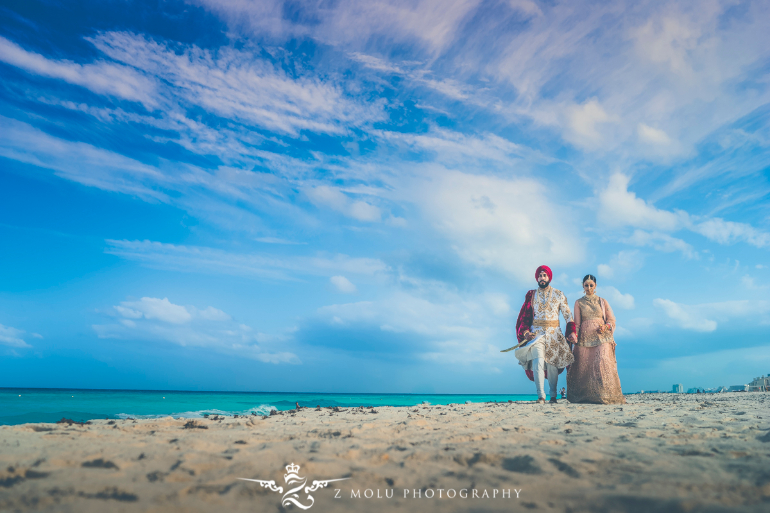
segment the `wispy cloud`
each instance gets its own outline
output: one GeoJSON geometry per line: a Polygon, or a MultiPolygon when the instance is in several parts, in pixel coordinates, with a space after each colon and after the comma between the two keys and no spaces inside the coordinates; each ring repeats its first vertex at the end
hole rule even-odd
{"type": "Polygon", "coordinates": [[[621,239],[624,243],[636,246],[650,246],[659,251],[666,252],[681,252],[687,259],[698,259],[698,254],[691,245],[681,239],[676,238],[664,233],[654,232],[648,232],[641,230],[635,230],[633,234],[629,237],[621,239]]]}
{"type": "Polygon", "coordinates": [[[421,183],[413,188],[418,194],[426,219],[447,238],[454,251],[467,262],[475,266],[502,271],[526,283],[532,282],[532,271],[544,262],[554,266],[571,264],[581,260],[584,249],[583,242],[570,221],[568,209],[549,200],[545,185],[536,180],[526,178],[508,179],[443,170],[433,175],[432,180],[421,183]]]}
{"type": "Polygon", "coordinates": [[[323,185],[306,189],[307,196],[313,204],[330,208],[352,218],[366,222],[371,222],[380,221],[382,216],[381,210],[376,206],[362,200],[353,200],[337,188],[323,185]]]}
{"type": "Polygon", "coordinates": [[[4,345],[13,348],[29,348],[31,347],[24,339],[29,337],[42,338],[40,334],[32,333],[25,335],[25,330],[18,329],[13,327],[0,324],[0,345],[4,345]]]}
{"type": "Polygon", "coordinates": [[[466,16],[470,15],[481,2],[477,0],[422,0],[418,1],[400,0],[384,3],[376,0],[346,1],[329,4],[303,4],[303,17],[289,18],[283,15],[288,4],[283,0],[268,0],[257,3],[245,3],[234,0],[217,1],[211,0],[195,0],[218,13],[238,28],[260,37],[268,37],[282,40],[299,36],[309,36],[327,44],[347,46],[360,51],[376,39],[387,45],[417,45],[429,56],[435,57],[451,45],[466,16]]]}
{"type": "Polygon", "coordinates": [[[630,310],[635,308],[635,300],[632,294],[620,292],[616,287],[603,285],[596,290],[598,292],[605,296],[612,306],[613,304],[615,308],[630,310]]]}
{"type": "Polygon", "coordinates": [[[301,130],[338,134],[346,131],[348,127],[361,125],[381,118],[382,101],[365,104],[350,100],[338,84],[323,82],[315,77],[290,77],[270,62],[251,52],[226,48],[213,52],[194,47],[173,49],[144,37],[129,33],[109,32],[90,39],[97,48],[112,59],[134,67],[161,79],[169,85],[163,93],[178,103],[198,106],[221,117],[297,136],[301,130]]]}
{"type": "Polygon", "coordinates": [[[105,339],[111,338],[170,342],[184,347],[207,348],[268,363],[301,363],[298,357],[290,351],[282,351],[275,346],[281,346],[281,341],[272,336],[254,331],[251,327],[235,322],[231,316],[222,311],[211,306],[201,309],[191,306],[185,306],[172,303],[166,298],[144,297],[138,300],[122,302],[114,306],[110,316],[113,322],[106,324],[94,324],[93,328],[99,337],[105,339]]]}
{"type": "Polygon", "coordinates": [[[380,340],[390,340],[402,358],[415,357],[425,360],[466,364],[473,362],[488,363],[499,351],[501,331],[505,329],[500,319],[493,316],[488,301],[493,302],[498,310],[503,307],[498,296],[478,296],[466,297],[450,294],[431,300],[422,296],[419,292],[394,291],[392,295],[376,301],[363,301],[325,306],[317,310],[317,323],[308,323],[296,335],[310,344],[328,344],[337,345],[337,339],[369,338],[372,342],[363,342],[359,345],[348,345],[343,349],[354,352],[374,352],[391,353],[393,349],[376,347],[380,340]],[[318,337],[311,336],[315,332],[326,334],[318,337]]]}
{"type": "Polygon", "coordinates": [[[599,215],[599,221],[612,226],[629,226],[637,228],[662,230],[667,231],[675,231],[689,224],[689,216],[684,211],[671,212],[654,207],[634,193],[628,190],[630,178],[617,172],[611,176],[606,187],[599,195],[600,210],[599,215]]]}
{"type": "Polygon", "coordinates": [[[357,287],[349,280],[345,277],[340,275],[330,277],[330,283],[334,286],[337,291],[344,293],[351,294],[357,292],[357,287]]]}
{"type": "Polygon", "coordinates": [[[621,280],[628,279],[637,271],[642,268],[644,261],[644,256],[637,250],[623,250],[612,256],[608,263],[598,264],[598,278],[603,278],[621,280]]]}
{"type": "Polygon", "coordinates": [[[154,201],[168,201],[166,194],[158,189],[168,182],[168,178],[157,169],[122,155],[85,143],[68,141],[48,135],[44,132],[29,125],[11,119],[0,117],[0,155],[7,158],[53,170],[60,176],[86,185],[137,196],[154,201]]]}
{"type": "Polygon", "coordinates": [[[644,200],[628,189],[629,177],[622,174],[618,173],[612,175],[605,189],[598,193],[599,204],[598,217],[603,224],[618,228],[628,227],[649,229],[651,232],[638,229],[629,237],[623,239],[626,243],[638,246],[651,246],[663,252],[681,251],[687,258],[698,258],[691,245],[664,232],[674,232],[685,229],[699,234],[719,244],[733,244],[739,242],[744,242],[759,248],[770,247],[770,234],[745,223],[726,221],[718,217],[711,218],[693,215],[683,210],[670,211],[658,208],[644,200]]]}
{"type": "Polygon", "coordinates": [[[751,319],[760,324],[770,324],[770,301],[759,301],[739,300],[693,305],[682,304],[666,299],[657,298],[653,302],[654,306],[662,310],[669,320],[669,324],[676,328],[701,332],[711,332],[717,330],[719,323],[725,323],[735,320],[751,319]],[[673,325],[670,321],[674,321],[673,325]]]}
{"type": "Polygon", "coordinates": [[[341,254],[308,256],[288,256],[282,257],[261,253],[234,253],[219,249],[204,247],[177,245],[150,241],[107,240],[106,253],[115,255],[128,260],[138,261],[154,268],[167,269],[185,272],[198,272],[280,280],[297,280],[300,276],[317,275],[325,275],[341,272],[369,276],[388,271],[388,266],[380,260],[369,258],[356,258],[341,254]]]}
{"type": "Polygon", "coordinates": [[[28,51],[0,35],[0,61],[36,75],[62,80],[71,84],[84,87],[94,92],[141,103],[150,109],[158,106],[156,80],[132,67],[113,63],[102,60],[86,64],[81,64],[66,60],[51,60],[37,53],[28,51]]]}

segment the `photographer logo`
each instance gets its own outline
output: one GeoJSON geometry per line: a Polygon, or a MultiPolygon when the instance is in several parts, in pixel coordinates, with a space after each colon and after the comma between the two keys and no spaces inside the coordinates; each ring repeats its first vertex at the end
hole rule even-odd
{"type": "Polygon", "coordinates": [[[285,484],[287,489],[284,494],[284,487],[276,485],[274,480],[269,481],[263,480],[244,478],[237,478],[241,480],[259,483],[263,488],[267,488],[274,492],[283,494],[281,504],[285,507],[292,504],[304,510],[310,509],[315,502],[313,497],[310,493],[325,487],[331,482],[342,481],[351,478],[343,478],[324,480],[313,480],[311,485],[306,486],[308,478],[299,476],[300,466],[292,463],[285,467],[287,472],[284,476],[285,484]],[[301,498],[302,493],[307,497],[301,498]]]}

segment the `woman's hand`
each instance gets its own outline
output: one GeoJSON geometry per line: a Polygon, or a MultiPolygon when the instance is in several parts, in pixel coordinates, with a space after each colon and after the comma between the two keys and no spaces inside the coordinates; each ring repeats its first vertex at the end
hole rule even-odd
{"type": "Polygon", "coordinates": [[[614,327],[610,324],[604,324],[598,330],[600,334],[604,334],[608,332],[612,334],[613,328],[614,327]]]}
{"type": "Polygon", "coordinates": [[[577,337],[575,333],[571,333],[567,338],[567,341],[573,344],[577,342],[577,337]]]}

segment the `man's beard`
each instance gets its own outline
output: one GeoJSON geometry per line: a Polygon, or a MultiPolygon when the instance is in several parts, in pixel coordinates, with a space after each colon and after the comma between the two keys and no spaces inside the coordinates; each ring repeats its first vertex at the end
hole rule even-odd
{"type": "Polygon", "coordinates": [[[542,280],[538,282],[540,288],[542,289],[547,288],[550,282],[545,280],[542,280]]]}

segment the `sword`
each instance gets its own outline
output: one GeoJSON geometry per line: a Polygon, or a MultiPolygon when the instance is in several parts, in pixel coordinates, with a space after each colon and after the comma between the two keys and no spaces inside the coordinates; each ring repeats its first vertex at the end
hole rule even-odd
{"type": "Polygon", "coordinates": [[[542,335],[537,335],[534,339],[530,340],[526,340],[526,339],[516,345],[504,350],[499,351],[501,352],[508,352],[517,349],[526,345],[539,339],[542,335]]]}

